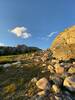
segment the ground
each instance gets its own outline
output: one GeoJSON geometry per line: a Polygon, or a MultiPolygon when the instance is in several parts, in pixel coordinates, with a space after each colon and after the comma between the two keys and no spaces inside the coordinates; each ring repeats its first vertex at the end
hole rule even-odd
{"type": "MultiPolygon", "coordinates": [[[[74,76],[75,72],[72,73],[72,68],[74,65],[74,69],[75,67],[74,62],[60,61],[55,58],[54,59],[50,50],[45,50],[47,51],[44,51],[32,53],[17,55],[4,56],[0,56],[0,100],[36,100],[36,98],[39,98],[37,100],[42,100],[43,97],[45,100],[53,100],[54,97],[56,99],[54,100],[58,100],[61,98],[67,100],[73,100],[75,99],[75,95],[74,92],[70,91],[62,85],[66,77],[71,76],[73,78],[72,76],[74,76]],[[47,79],[49,83],[48,84],[50,85],[48,91],[44,90],[41,93],[41,90],[36,86],[36,82],[43,78],[43,77],[47,79]],[[42,97],[42,93],[45,93],[44,97],[43,95],[42,97]],[[65,67],[61,67],[60,64],[64,66],[65,67]],[[59,70],[61,71],[57,71],[57,67],[59,70]],[[70,74],[70,69],[68,68],[71,68],[71,72],[70,74]],[[37,94],[41,95],[38,97],[37,94]],[[55,66],[56,63],[56,68],[55,66]],[[68,72],[69,69],[69,74],[68,72]],[[57,99],[58,97],[59,99],[57,99]],[[62,63],[59,63],[60,62],[62,63]]],[[[75,83],[74,82],[70,82],[73,83],[74,83],[73,85],[72,83],[72,87],[70,86],[72,89],[75,83]]],[[[73,89],[74,90],[75,92],[75,89],[73,89]]],[[[69,81],[71,81],[70,79],[69,81]]]]}

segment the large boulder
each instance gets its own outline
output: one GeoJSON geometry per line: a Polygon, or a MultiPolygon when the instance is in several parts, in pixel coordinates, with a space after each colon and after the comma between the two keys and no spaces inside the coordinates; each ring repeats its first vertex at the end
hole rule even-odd
{"type": "Polygon", "coordinates": [[[53,86],[52,84],[52,91],[55,93],[59,93],[60,91],[59,87],[58,86],[54,84],[53,86]]]}
{"type": "Polygon", "coordinates": [[[70,68],[69,67],[68,73],[73,74],[75,73],[75,66],[74,66],[70,68]]]}
{"type": "Polygon", "coordinates": [[[47,89],[49,85],[48,80],[44,77],[42,78],[36,82],[36,84],[38,88],[43,90],[47,89]]]}
{"type": "Polygon", "coordinates": [[[57,64],[55,64],[55,70],[57,74],[63,74],[64,72],[64,67],[61,67],[59,63],[57,64]]]}
{"type": "Polygon", "coordinates": [[[73,26],[69,28],[64,30],[64,31],[58,34],[58,35],[53,42],[50,48],[52,50],[53,54],[53,56],[59,59],[64,59],[75,58],[75,26],[73,26]]]}
{"type": "Polygon", "coordinates": [[[75,92],[75,75],[71,76],[70,76],[66,78],[65,79],[63,85],[68,89],[73,92],[75,92]]]}

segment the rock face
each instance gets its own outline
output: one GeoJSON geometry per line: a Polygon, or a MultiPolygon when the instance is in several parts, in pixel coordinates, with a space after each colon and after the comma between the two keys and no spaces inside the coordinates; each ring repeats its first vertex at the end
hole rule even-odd
{"type": "Polygon", "coordinates": [[[67,29],[66,29],[57,36],[53,42],[51,46],[51,50],[53,51],[54,56],[58,58],[59,59],[65,59],[74,58],[75,56],[75,26],[73,26],[71,27],[67,29]]]}
{"type": "Polygon", "coordinates": [[[63,85],[70,90],[70,91],[75,92],[75,75],[73,76],[67,77],[64,81],[63,85]]]}

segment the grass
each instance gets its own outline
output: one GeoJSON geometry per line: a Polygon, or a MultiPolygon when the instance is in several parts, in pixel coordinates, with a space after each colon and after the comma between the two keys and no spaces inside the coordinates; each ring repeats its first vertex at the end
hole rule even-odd
{"type": "Polygon", "coordinates": [[[13,62],[14,55],[10,56],[0,56],[0,64],[9,63],[13,62]]]}
{"type": "MultiPolygon", "coordinates": [[[[33,91],[37,92],[35,91],[37,91],[35,83],[34,86],[30,83],[31,79],[35,77],[36,77],[40,78],[38,77],[42,76],[41,70],[43,69],[39,66],[41,65],[35,65],[35,62],[32,62],[32,61],[25,58],[27,56],[25,55],[20,54],[22,55],[18,55],[4,56],[0,56],[0,64],[11,63],[18,60],[18,57],[21,61],[22,59],[20,58],[23,58],[24,61],[23,62],[20,66],[17,67],[17,65],[11,65],[10,67],[6,68],[0,67],[0,100],[11,100],[13,96],[14,99],[12,100],[21,100],[21,98],[25,98],[25,96],[26,92],[29,96],[32,96],[34,92],[33,91]],[[21,67],[22,66],[24,67],[21,67]]],[[[29,53],[28,58],[30,55],[29,53]]]]}
{"type": "Polygon", "coordinates": [[[23,59],[20,59],[24,57],[25,58],[27,56],[29,56],[33,53],[27,53],[25,54],[13,55],[1,56],[0,57],[0,64],[10,63],[14,62],[18,60],[18,57],[21,61],[23,59]]]}

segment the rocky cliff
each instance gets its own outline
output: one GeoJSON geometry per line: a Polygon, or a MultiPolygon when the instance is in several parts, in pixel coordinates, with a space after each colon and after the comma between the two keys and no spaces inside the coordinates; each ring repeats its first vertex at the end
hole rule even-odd
{"type": "Polygon", "coordinates": [[[72,27],[65,29],[62,33],[61,31],[57,37],[56,37],[51,46],[51,50],[53,51],[54,56],[60,59],[65,59],[74,58],[75,56],[75,26],[72,26],[72,27]]]}

